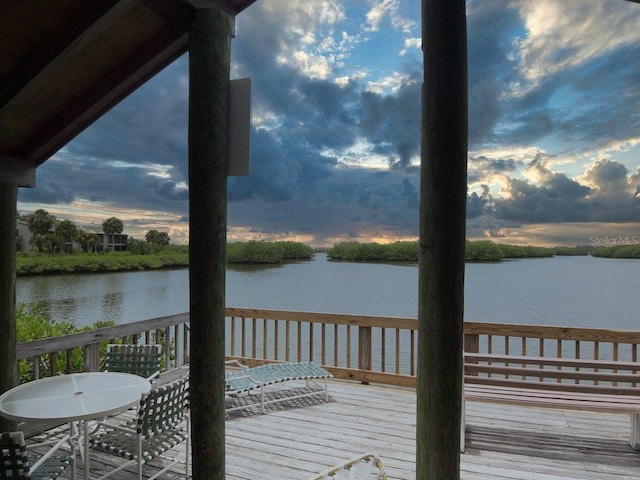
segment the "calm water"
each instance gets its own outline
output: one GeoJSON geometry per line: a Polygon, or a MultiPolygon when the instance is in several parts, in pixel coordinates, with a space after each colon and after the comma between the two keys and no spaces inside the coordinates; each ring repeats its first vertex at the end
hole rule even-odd
{"type": "MultiPolygon", "coordinates": [[[[558,257],[547,259],[523,259],[491,264],[466,264],[465,319],[471,321],[490,321],[512,323],[640,329],[639,311],[640,261],[603,259],[588,257],[558,257]]],[[[227,273],[227,306],[410,317],[417,317],[418,270],[416,265],[363,264],[328,262],[325,254],[317,254],[314,260],[277,267],[229,269],[227,273]]],[[[36,277],[19,277],[17,284],[17,302],[41,302],[50,317],[56,320],[72,320],[78,325],[91,324],[99,320],[113,320],[123,323],[188,311],[188,270],[163,271],[36,277]]]]}

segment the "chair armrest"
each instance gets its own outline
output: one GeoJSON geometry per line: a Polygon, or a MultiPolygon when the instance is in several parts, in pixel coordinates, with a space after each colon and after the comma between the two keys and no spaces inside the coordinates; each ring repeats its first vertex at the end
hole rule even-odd
{"type": "Polygon", "coordinates": [[[246,365],[242,364],[239,360],[235,359],[231,360],[229,360],[225,361],[225,366],[227,366],[244,369],[248,368],[246,365]]]}
{"type": "Polygon", "coordinates": [[[120,431],[126,433],[130,433],[135,435],[137,433],[136,430],[125,426],[121,424],[117,424],[111,423],[107,421],[99,421],[98,423],[97,421],[98,427],[95,431],[97,431],[99,427],[101,427],[105,429],[108,429],[120,431]]]}
{"type": "Polygon", "coordinates": [[[53,444],[54,446],[52,447],[44,454],[31,466],[29,470],[30,474],[38,470],[42,464],[46,462],[60,447],[70,439],[70,435],[66,434],[61,438],[57,441],[47,441],[29,445],[29,448],[53,444]]]}

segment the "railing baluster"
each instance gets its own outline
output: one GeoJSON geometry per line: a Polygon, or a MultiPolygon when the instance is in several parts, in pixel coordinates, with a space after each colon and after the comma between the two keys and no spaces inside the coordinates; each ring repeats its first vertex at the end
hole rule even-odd
{"type": "Polygon", "coordinates": [[[241,320],[242,321],[242,325],[241,329],[242,331],[241,348],[241,355],[243,358],[246,357],[246,343],[247,345],[246,338],[247,333],[246,331],[247,319],[243,316],[241,320]]]}
{"type": "Polygon", "coordinates": [[[324,365],[326,364],[326,324],[322,322],[321,327],[321,364],[324,365]]]}
{"type": "MultiPolygon", "coordinates": [[[[581,356],[581,344],[579,340],[575,340],[575,358],[580,360],[581,356]]],[[[579,379],[576,378],[574,383],[579,385],[579,379]]],[[[575,371],[579,371],[580,370],[579,366],[575,367],[575,371]]]]}
{"type": "Polygon", "coordinates": [[[280,359],[279,354],[279,322],[278,320],[274,320],[274,342],[273,359],[277,361],[281,360],[280,359]]]}
{"type": "MultiPolygon", "coordinates": [[[[556,354],[557,358],[561,358],[563,357],[562,346],[562,339],[557,339],[557,343],[556,354]]],[[[556,383],[561,383],[561,379],[559,377],[556,381],[556,383]]],[[[562,368],[558,365],[555,369],[559,370],[562,368]]]]}
{"type": "Polygon", "coordinates": [[[314,323],[309,323],[309,356],[308,360],[312,362],[314,357],[314,323]]]}
{"type": "Polygon", "coordinates": [[[288,362],[290,361],[290,347],[291,349],[290,340],[290,322],[285,320],[285,361],[288,362]]]}
{"type": "Polygon", "coordinates": [[[40,356],[35,356],[37,357],[33,357],[33,370],[34,380],[36,380],[40,379],[40,356]]]}
{"type": "Polygon", "coordinates": [[[252,320],[252,324],[251,341],[252,348],[251,353],[252,358],[257,358],[256,354],[257,352],[257,344],[256,346],[257,338],[256,332],[257,324],[257,318],[253,316],[252,320]]]}
{"type": "Polygon", "coordinates": [[[73,353],[74,349],[70,347],[70,349],[65,350],[65,373],[69,373],[73,372],[73,353]]]}
{"type": "Polygon", "coordinates": [[[397,374],[400,374],[400,329],[396,328],[395,331],[395,369],[397,374]]]}
{"type": "Polygon", "coordinates": [[[416,372],[415,365],[415,357],[416,359],[415,350],[415,334],[416,330],[410,330],[410,374],[411,376],[415,376],[416,372]]]}
{"type": "Polygon", "coordinates": [[[297,356],[296,361],[301,361],[302,357],[302,322],[298,321],[297,324],[297,356]]]}
{"type": "Polygon", "coordinates": [[[347,368],[351,368],[351,330],[352,326],[351,325],[347,325],[347,339],[346,346],[347,344],[346,361],[347,365],[346,366],[347,368]]]}
{"type": "Polygon", "coordinates": [[[262,345],[263,343],[262,350],[262,358],[266,360],[267,359],[269,358],[268,353],[268,344],[269,340],[268,335],[268,321],[265,317],[262,322],[262,336],[263,340],[262,345]]]}
{"type": "Polygon", "coordinates": [[[386,371],[386,329],[381,327],[381,371],[384,372],[386,371]]]}
{"type": "Polygon", "coordinates": [[[338,348],[339,342],[339,326],[336,324],[333,325],[334,339],[334,343],[333,347],[334,349],[334,366],[337,367],[339,366],[339,346],[338,348]]]}

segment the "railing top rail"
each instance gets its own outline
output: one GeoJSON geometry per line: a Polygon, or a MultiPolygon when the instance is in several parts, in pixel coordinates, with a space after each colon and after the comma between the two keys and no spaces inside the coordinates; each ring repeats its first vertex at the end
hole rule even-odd
{"type": "Polygon", "coordinates": [[[554,339],[589,341],[635,344],[640,342],[640,331],[634,330],[620,330],[585,327],[573,327],[530,325],[524,325],[478,322],[465,322],[464,329],[465,334],[470,334],[520,337],[531,338],[554,339]]]}
{"type": "Polygon", "coordinates": [[[137,334],[142,332],[165,328],[189,322],[190,318],[188,313],[180,314],[150,319],[137,322],[123,324],[62,336],[27,342],[18,343],[16,347],[16,355],[18,360],[38,355],[43,355],[96,343],[103,341],[137,334]]]}
{"type": "Polygon", "coordinates": [[[229,317],[251,318],[277,320],[292,321],[300,321],[312,323],[326,323],[342,325],[350,325],[370,327],[393,328],[412,330],[417,330],[417,318],[372,316],[347,314],[279,310],[240,308],[228,307],[225,314],[229,317]]]}

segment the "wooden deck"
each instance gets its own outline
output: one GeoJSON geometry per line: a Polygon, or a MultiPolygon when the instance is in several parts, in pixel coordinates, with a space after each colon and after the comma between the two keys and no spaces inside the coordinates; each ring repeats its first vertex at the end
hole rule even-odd
{"type": "MultiPolygon", "coordinates": [[[[230,414],[226,424],[227,446],[226,478],[253,480],[264,478],[304,480],[314,473],[357,454],[372,451],[381,455],[390,479],[415,479],[415,421],[416,398],[414,390],[364,385],[342,381],[332,381],[329,386],[330,402],[324,402],[321,396],[267,406],[268,413],[263,415],[253,408],[230,414]]],[[[640,452],[634,452],[627,444],[630,426],[627,416],[495,405],[467,402],[467,449],[461,458],[461,478],[465,480],[568,480],[572,479],[615,480],[640,478],[640,452]]],[[[102,470],[120,462],[114,457],[94,453],[92,457],[92,470],[102,470]]],[[[135,479],[132,473],[122,472],[117,480],[135,479]]],[[[162,476],[163,479],[184,478],[177,469],[175,474],[162,476]]]]}

